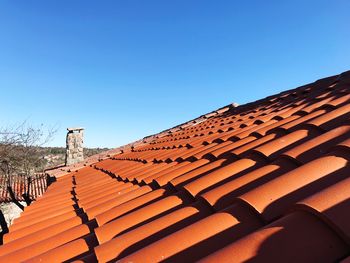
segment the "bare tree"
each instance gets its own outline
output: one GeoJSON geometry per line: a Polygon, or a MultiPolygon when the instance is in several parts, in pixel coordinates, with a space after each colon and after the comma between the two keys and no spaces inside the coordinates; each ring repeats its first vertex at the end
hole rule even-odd
{"type": "Polygon", "coordinates": [[[14,178],[19,177],[25,180],[25,189],[22,196],[28,206],[32,202],[32,198],[30,195],[30,188],[35,174],[39,172],[44,172],[45,166],[45,160],[41,150],[41,147],[48,143],[53,137],[57,130],[52,128],[46,128],[42,125],[35,127],[26,123],[28,122],[23,122],[22,124],[12,127],[4,128],[0,129],[0,174],[4,179],[6,186],[12,201],[23,210],[24,206],[19,202],[13,187],[12,189],[14,178]]]}

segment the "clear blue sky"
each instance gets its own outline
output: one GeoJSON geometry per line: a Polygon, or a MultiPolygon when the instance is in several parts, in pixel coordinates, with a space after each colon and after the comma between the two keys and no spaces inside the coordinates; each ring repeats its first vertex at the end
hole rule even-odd
{"type": "Polygon", "coordinates": [[[33,124],[59,125],[59,131],[50,145],[65,146],[66,126],[82,126],[86,128],[85,144],[90,147],[115,147],[160,131],[233,102],[242,104],[331,75],[350,70],[350,1],[324,1],[320,0],[284,1],[230,1],[180,0],[98,1],[22,1],[0,0],[0,126],[21,122],[26,119],[33,124]]]}

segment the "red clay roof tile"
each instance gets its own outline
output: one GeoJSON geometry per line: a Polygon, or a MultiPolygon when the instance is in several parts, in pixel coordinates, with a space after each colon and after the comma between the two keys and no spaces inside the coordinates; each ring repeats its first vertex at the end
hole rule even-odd
{"type": "Polygon", "coordinates": [[[321,218],[331,227],[350,245],[350,213],[348,213],[350,206],[349,190],[350,188],[350,177],[343,180],[297,203],[295,206],[296,209],[300,209],[308,211],[315,213],[321,218]],[[321,212],[321,215],[317,214],[321,212]]]}
{"type": "Polygon", "coordinates": [[[237,262],[251,262],[255,261],[264,262],[335,262],[348,254],[349,248],[329,227],[316,217],[308,213],[296,212],[284,217],[216,252],[199,262],[232,262],[232,255],[237,262]]]}
{"type": "Polygon", "coordinates": [[[228,106],[173,128],[113,151],[104,160],[90,159],[93,164],[70,167],[74,172],[57,173],[57,180],[48,187],[47,191],[23,212],[10,228],[10,232],[4,235],[4,245],[0,246],[0,261],[9,262],[15,261],[42,262],[54,261],[101,262],[117,260],[121,262],[189,262],[199,260],[207,262],[244,261],[268,262],[272,261],[321,262],[347,261],[350,253],[350,180],[350,114],[350,71],[331,77],[251,103],[236,107],[228,106]]]}
{"type": "Polygon", "coordinates": [[[243,204],[237,204],[224,210],[211,215],[166,237],[147,246],[122,259],[121,262],[159,262],[164,260],[176,262],[194,262],[202,257],[211,253],[232,241],[241,237],[257,229],[262,226],[262,222],[254,215],[256,214],[243,204]]]}
{"type": "Polygon", "coordinates": [[[192,205],[180,208],[169,214],[159,218],[149,223],[136,228],[114,238],[96,247],[95,250],[98,260],[103,262],[123,257],[123,254],[131,253],[164,237],[180,229],[197,221],[211,213],[209,209],[200,203],[195,203],[192,205]],[[128,252],[124,252],[125,249],[128,252]]]}

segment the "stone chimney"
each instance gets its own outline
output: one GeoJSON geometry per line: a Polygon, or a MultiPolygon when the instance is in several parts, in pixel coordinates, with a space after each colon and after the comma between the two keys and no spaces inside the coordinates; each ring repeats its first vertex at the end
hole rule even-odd
{"type": "Polygon", "coordinates": [[[77,128],[67,128],[68,131],[66,139],[66,166],[77,163],[81,162],[84,160],[83,151],[83,136],[84,128],[79,127],[77,128]]]}

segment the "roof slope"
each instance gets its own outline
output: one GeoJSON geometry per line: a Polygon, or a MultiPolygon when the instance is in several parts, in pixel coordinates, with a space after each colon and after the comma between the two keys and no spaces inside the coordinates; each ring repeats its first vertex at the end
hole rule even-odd
{"type": "MultiPolygon", "coordinates": [[[[47,176],[43,173],[38,173],[31,177],[29,182],[27,178],[22,176],[14,176],[10,183],[12,189],[15,196],[16,200],[21,201],[25,201],[23,194],[27,193],[28,187],[28,182],[29,184],[29,194],[31,199],[35,199],[40,196],[44,193],[47,187],[47,176]]],[[[11,202],[12,200],[10,193],[8,190],[7,180],[3,177],[0,177],[0,202],[11,202]]]]}
{"type": "Polygon", "coordinates": [[[251,103],[236,107],[228,107],[208,116],[146,139],[141,143],[112,157],[61,177],[49,187],[47,192],[23,212],[4,237],[4,245],[0,247],[0,262],[14,262],[18,261],[41,262],[82,260],[79,262],[105,262],[117,260],[121,262],[190,262],[198,260],[205,262],[273,262],[332,262],[345,259],[350,255],[350,85],[350,71],[331,77],[251,103]]]}

